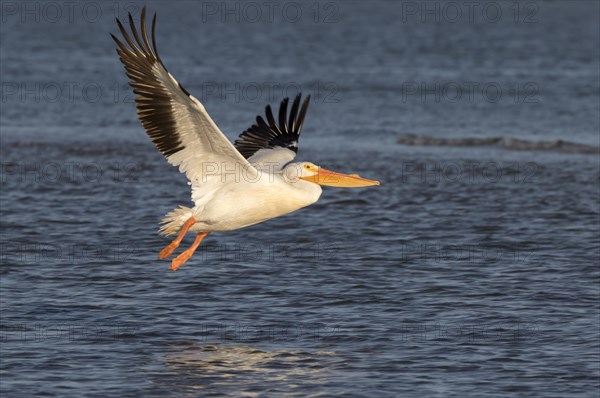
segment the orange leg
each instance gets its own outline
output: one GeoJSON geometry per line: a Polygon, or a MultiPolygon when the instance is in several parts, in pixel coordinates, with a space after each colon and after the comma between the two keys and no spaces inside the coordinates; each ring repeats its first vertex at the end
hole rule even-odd
{"type": "Polygon", "coordinates": [[[175,271],[182,265],[191,258],[197,248],[200,244],[203,239],[208,235],[208,232],[201,232],[196,238],[194,242],[191,247],[186,250],[179,255],[174,259],[172,260],[171,269],[175,271]]]}
{"type": "Polygon", "coordinates": [[[179,245],[191,226],[193,226],[197,221],[191,216],[183,225],[176,239],[174,240],[166,247],[159,253],[159,258],[162,259],[169,257],[173,252],[179,245]]]}

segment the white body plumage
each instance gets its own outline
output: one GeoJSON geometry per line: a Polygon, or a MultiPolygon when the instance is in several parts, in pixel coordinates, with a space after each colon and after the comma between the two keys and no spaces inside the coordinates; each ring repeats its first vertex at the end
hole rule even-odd
{"type": "Polygon", "coordinates": [[[204,232],[227,231],[238,229],[252,225],[293,212],[316,202],[322,193],[321,187],[317,184],[298,178],[299,175],[309,174],[303,166],[312,164],[307,162],[290,164],[281,171],[273,173],[262,171],[251,177],[242,172],[218,176],[219,182],[210,186],[192,183],[194,203],[194,208],[181,207],[168,214],[163,221],[165,225],[160,230],[165,235],[171,235],[176,234],[187,219],[194,217],[197,221],[189,230],[193,232],[204,232]]]}

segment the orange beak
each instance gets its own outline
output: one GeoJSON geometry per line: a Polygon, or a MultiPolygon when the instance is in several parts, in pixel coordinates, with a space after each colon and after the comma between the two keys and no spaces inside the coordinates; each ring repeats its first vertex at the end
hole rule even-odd
{"type": "Polygon", "coordinates": [[[314,175],[305,177],[301,176],[298,178],[321,185],[329,186],[350,188],[372,186],[380,185],[380,182],[375,180],[371,180],[363,178],[356,174],[342,174],[319,167],[318,171],[314,175]]]}

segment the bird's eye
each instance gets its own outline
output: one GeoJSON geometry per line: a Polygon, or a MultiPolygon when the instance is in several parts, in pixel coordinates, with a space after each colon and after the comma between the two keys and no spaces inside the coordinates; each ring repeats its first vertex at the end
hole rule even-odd
{"type": "Polygon", "coordinates": [[[305,165],[305,169],[309,170],[310,169],[310,165],[305,165]]]}

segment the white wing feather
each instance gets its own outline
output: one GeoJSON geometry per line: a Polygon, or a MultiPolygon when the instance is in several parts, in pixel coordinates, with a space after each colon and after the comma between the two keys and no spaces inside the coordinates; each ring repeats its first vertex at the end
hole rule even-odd
{"type": "Polygon", "coordinates": [[[152,47],[147,36],[144,7],[141,17],[141,38],[130,15],[129,20],[135,43],[117,19],[122,34],[128,46],[113,36],[118,46],[117,51],[130,79],[130,84],[134,89],[139,119],[156,146],[165,156],[170,164],[179,167],[180,172],[184,173],[191,182],[193,192],[192,199],[196,202],[213,193],[226,183],[241,178],[256,178],[258,171],[249,163],[220,130],[197,99],[186,91],[165,68],[156,50],[155,33],[156,14],[152,22],[152,47]]]}

